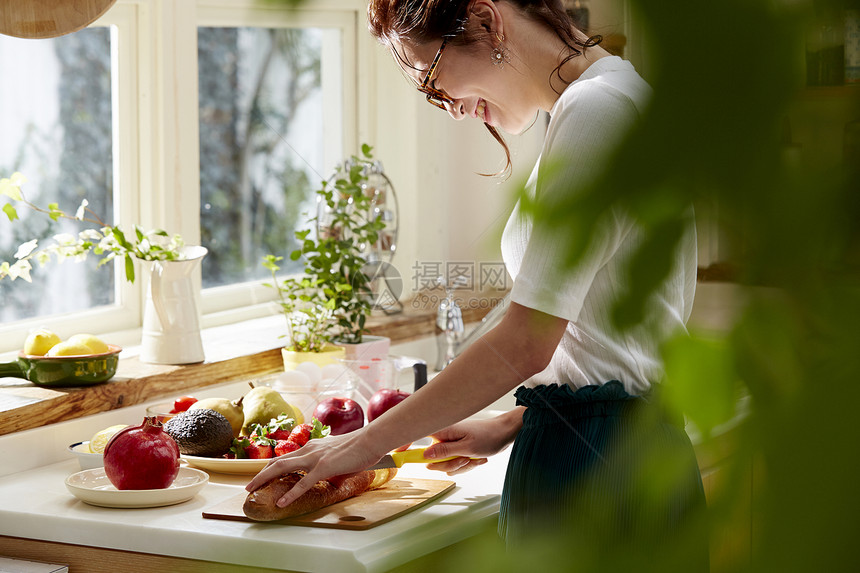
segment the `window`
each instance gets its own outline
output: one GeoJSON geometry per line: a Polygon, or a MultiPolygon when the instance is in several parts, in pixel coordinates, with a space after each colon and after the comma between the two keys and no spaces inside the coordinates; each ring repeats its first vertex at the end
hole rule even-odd
{"type": "Polygon", "coordinates": [[[205,27],[198,30],[198,59],[200,122],[201,242],[209,251],[203,273],[203,288],[266,278],[267,271],[261,265],[262,256],[270,253],[284,255],[295,249],[294,230],[306,224],[305,214],[315,210],[314,191],[324,177],[324,102],[321,67],[324,41],[339,43],[339,37],[318,28],[205,27]]]}
{"type": "MultiPolygon", "coordinates": [[[[272,313],[268,305],[275,293],[261,285],[267,274],[260,262],[264,254],[290,255],[295,227],[315,210],[313,191],[357,143],[371,102],[364,90],[358,98],[359,70],[373,70],[367,51],[373,40],[362,34],[364,5],[353,0],[325,0],[294,10],[250,0],[176,2],[165,0],[125,0],[114,5],[100,20],[85,30],[51,40],[21,40],[0,35],[0,68],[6,88],[0,94],[0,123],[5,129],[0,145],[0,178],[21,170],[28,179],[23,192],[38,206],[56,202],[64,211],[74,213],[83,198],[104,222],[181,234],[189,244],[204,244],[210,252],[203,262],[203,325],[209,326],[272,313]]],[[[32,271],[33,282],[4,279],[0,284],[0,353],[18,349],[31,328],[46,326],[65,336],[78,332],[120,334],[119,344],[136,345],[148,279],[140,266],[135,283],[126,282],[122,268],[96,267],[96,256],[84,263],[52,263],[32,271]]],[[[81,230],[71,221],[52,223],[48,217],[18,209],[23,220],[12,223],[0,212],[0,259],[13,262],[17,246],[30,239],[81,230]]]]}
{"type": "MultiPolygon", "coordinates": [[[[90,28],[77,33],[53,39],[36,41],[0,36],[0,69],[6,88],[0,91],[0,121],[4,135],[0,140],[0,176],[7,177],[19,170],[29,179],[23,189],[28,199],[43,208],[54,202],[65,212],[74,212],[84,197],[97,216],[106,223],[113,222],[114,167],[112,86],[114,73],[111,32],[109,28],[90,28]]],[[[33,282],[3,280],[0,284],[0,323],[84,310],[115,303],[115,274],[109,266],[96,269],[96,260],[90,260],[85,264],[54,264],[33,270],[33,282]]],[[[59,233],[77,234],[81,227],[74,222],[61,220],[55,222],[45,215],[19,208],[21,220],[11,224],[4,215],[0,230],[0,260],[11,261],[18,245],[36,237],[43,243],[59,233]]]]}
{"type": "MultiPolygon", "coordinates": [[[[349,149],[357,150],[359,113],[356,72],[360,54],[346,48],[357,45],[358,9],[363,13],[365,6],[341,1],[307,5],[314,9],[294,11],[256,9],[230,10],[223,4],[208,4],[197,12],[197,49],[199,120],[200,241],[210,250],[202,266],[204,325],[214,325],[250,315],[247,307],[273,300],[274,292],[261,284],[270,277],[261,260],[267,253],[284,257],[283,272],[299,272],[300,264],[289,261],[289,253],[295,249],[294,230],[308,226],[307,215],[316,215],[315,190],[330,175],[349,149]]],[[[271,309],[256,308],[256,316],[271,313],[271,309]]]]}

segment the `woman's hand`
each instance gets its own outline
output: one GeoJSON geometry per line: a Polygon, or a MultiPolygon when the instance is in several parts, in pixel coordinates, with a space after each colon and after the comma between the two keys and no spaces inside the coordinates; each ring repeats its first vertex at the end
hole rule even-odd
{"type": "Polygon", "coordinates": [[[492,419],[475,421],[462,421],[438,432],[430,436],[440,441],[429,447],[425,453],[427,459],[459,456],[454,459],[443,462],[430,463],[427,467],[434,470],[443,471],[450,475],[463,473],[487,462],[487,457],[496,454],[511,443],[522,425],[522,413],[525,408],[521,407],[492,419]]]}
{"type": "Polygon", "coordinates": [[[336,476],[362,471],[378,462],[384,453],[376,453],[363,443],[365,427],[346,434],[311,440],[300,449],[274,459],[247,484],[246,490],[250,492],[260,488],[272,479],[299,470],[303,470],[308,473],[287,493],[276,503],[280,507],[285,507],[294,501],[319,481],[336,476]]]}

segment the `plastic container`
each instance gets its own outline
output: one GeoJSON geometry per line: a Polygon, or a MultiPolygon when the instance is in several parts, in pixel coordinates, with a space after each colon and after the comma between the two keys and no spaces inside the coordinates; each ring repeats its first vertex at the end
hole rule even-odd
{"type": "MultiPolygon", "coordinates": [[[[314,410],[319,403],[329,397],[354,398],[358,384],[356,376],[342,365],[329,365],[319,368],[319,377],[314,376],[314,370],[310,368],[286,371],[276,376],[260,382],[260,384],[271,387],[282,395],[289,404],[300,411],[305,421],[309,422],[312,418],[314,410]],[[305,369],[311,372],[306,374],[305,369]]],[[[367,404],[359,402],[364,408],[367,404]]]]}

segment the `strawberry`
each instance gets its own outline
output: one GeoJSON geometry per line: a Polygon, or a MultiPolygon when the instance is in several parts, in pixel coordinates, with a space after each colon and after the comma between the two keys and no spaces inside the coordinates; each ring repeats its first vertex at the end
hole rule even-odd
{"type": "Polygon", "coordinates": [[[249,438],[245,436],[242,436],[238,438],[234,438],[232,445],[228,454],[227,455],[228,457],[232,456],[232,459],[240,459],[247,458],[245,451],[246,447],[250,446],[251,443],[249,438]]]}
{"type": "Polygon", "coordinates": [[[316,418],[313,418],[311,426],[310,425],[311,429],[309,438],[312,439],[324,438],[330,434],[331,430],[330,426],[324,425],[316,418]]]}
{"type": "Polygon", "coordinates": [[[292,429],[288,439],[294,442],[300,446],[303,446],[310,440],[313,429],[313,424],[303,423],[292,429]]]}
{"type": "Polygon", "coordinates": [[[278,440],[285,440],[289,439],[290,433],[295,424],[295,420],[283,414],[276,418],[272,419],[266,427],[267,437],[277,441],[278,440]]]}
{"type": "Polygon", "coordinates": [[[273,446],[262,441],[258,441],[250,444],[245,450],[246,457],[250,459],[258,459],[273,458],[273,446]]]}
{"type": "Polygon", "coordinates": [[[250,436],[244,436],[234,439],[228,455],[233,455],[235,459],[264,459],[273,457],[273,447],[275,442],[265,437],[254,434],[250,436]]]}
{"type": "Polygon", "coordinates": [[[298,449],[302,446],[294,441],[288,440],[278,440],[274,448],[274,452],[275,456],[280,456],[298,449]]]}

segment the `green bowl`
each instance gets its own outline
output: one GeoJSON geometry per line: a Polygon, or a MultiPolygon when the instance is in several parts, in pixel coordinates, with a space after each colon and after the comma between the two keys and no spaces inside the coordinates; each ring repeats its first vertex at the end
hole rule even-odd
{"type": "Polygon", "coordinates": [[[68,387],[93,385],[107,381],[115,375],[118,366],[119,354],[122,349],[115,345],[109,345],[110,351],[100,354],[73,356],[62,356],[52,357],[27,355],[20,351],[17,361],[13,362],[0,364],[0,377],[10,377],[24,378],[37,385],[47,387],[68,387]]]}

